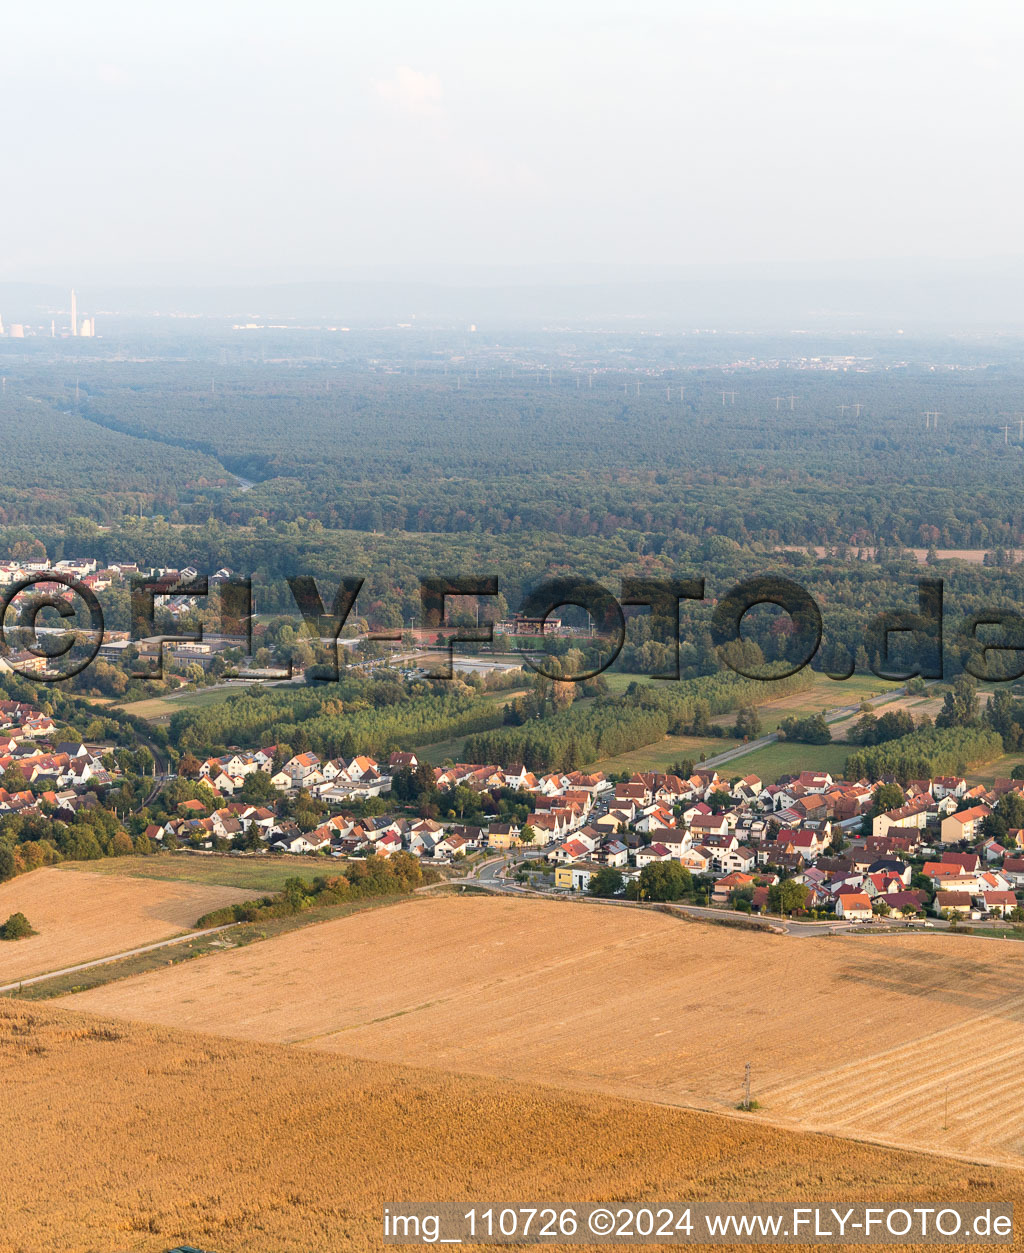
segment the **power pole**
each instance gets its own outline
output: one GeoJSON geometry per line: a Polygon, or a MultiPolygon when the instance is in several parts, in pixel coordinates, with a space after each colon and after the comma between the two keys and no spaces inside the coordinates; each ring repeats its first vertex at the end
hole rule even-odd
{"type": "Polygon", "coordinates": [[[750,1091],[751,1077],[751,1063],[747,1062],[745,1065],[744,1090],[744,1097],[743,1108],[748,1111],[751,1109],[751,1095],[750,1091]]]}

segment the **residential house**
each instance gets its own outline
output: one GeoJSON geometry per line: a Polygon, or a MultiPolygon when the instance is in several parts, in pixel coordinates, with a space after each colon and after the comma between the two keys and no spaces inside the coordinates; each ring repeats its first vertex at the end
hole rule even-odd
{"type": "Polygon", "coordinates": [[[873,912],[870,897],[864,892],[841,893],[836,900],[836,916],[850,921],[867,920],[873,917],[873,912]]]}
{"type": "Polygon", "coordinates": [[[948,844],[976,840],[981,834],[981,824],[991,811],[987,805],[976,805],[944,818],[941,823],[940,832],[941,841],[948,844]]]}

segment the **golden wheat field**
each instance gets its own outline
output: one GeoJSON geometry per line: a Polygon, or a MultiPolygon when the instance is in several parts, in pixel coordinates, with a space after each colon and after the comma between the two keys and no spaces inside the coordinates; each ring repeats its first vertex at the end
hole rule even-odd
{"type": "Polygon", "coordinates": [[[1024,1064],[1024,948],[1014,943],[950,936],[800,939],[687,923],[657,913],[535,900],[451,896],[309,927],[268,942],[114,983],[70,998],[66,1004],[115,1016],[371,1059],[381,1058],[457,1072],[519,1078],[669,1104],[731,1111],[740,1098],[745,1062],[753,1064],[753,1093],[770,1121],[1024,1165],[1024,1115],[1018,1077],[1024,1064]]]}
{"type": "Polygon", "coordinates": [[[224,887],[112,877],[84,872],[71,874],[46,866],[0,885],[0,921],[20,910],[39,934],[14,942],[0,943],[0,984],[102,957],[169,937],[191,926],[197,918],[217,907],[247,898],[251,893],[224,887]]]}
{"type": "Polygon", "coordinates": [[[1024,1200],[1024,1173],[771,1128],[748,1120],[637,1104],[606,1096],[450,1074],[100,1019],[46,1004],[0,1000],[0,1139],[5,1147],[0,1252],[17,1253],[158,1253],[182,1242],[223,1253],[360,1253],[381,1248],[380,1217],[384,1203],[404,1200],[800,1199],[918,1202],[1024,1200]]]}

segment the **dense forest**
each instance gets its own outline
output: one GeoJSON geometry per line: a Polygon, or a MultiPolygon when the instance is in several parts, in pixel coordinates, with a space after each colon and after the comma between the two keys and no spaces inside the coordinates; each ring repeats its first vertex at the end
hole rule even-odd
{"type": "MultiPolygon", "coordinates": [[[[874,668],[901,675],[920,669],[923,641],[899,634],[886,660],[868,631],[878,613],[915,610],[919,577],[941,578],[945,584],[944,669],[1006,679],[1022,670],[1015,652],[983,655],[983,646],[1000,642],[998,627],[972,628],[977,616],[1018,610],[1024,510],[1019,491],[1024,425],[1017,413],[1024,369],[1012,354],[974,344],[917,346],[912,361],[875,346],[875,356],[811,358],[803,369],[757,360],[703,366],[692,340],[557,336],[515,351],[528,365],[480,368],[450,345],[422,346],[422,359],[252,360],[78,360],[73,367],[11,362],[0,406],[5,453],[0,511],[0,553],[36,559],[79,555],[212,572],[222,566],[252,576],[257,608],[263,614],[297,614],[286,580],[297,573],[317,576],[327,604],[342,575],[364,578],[352,624],[396,628],[421,620],[420,576],[495,574],[500,594],[462,607],[486,620],[506,617],[545,578],[569,574],[598,580],[618,594],[623,577],[704,579],[705,599],[680,606],[679,674],[689,679],[722,668],[710,627],[715,604],[740,580],[775,574],[806,586],[821,610],[824,632],[813,666],[837,677],[874,668]]],[[[618,667],[633,673],[674,673],[675,647],[641,610],[631,613],[618,667]]],[[[768,664],[793,656],[792,624],[780,610],[762,607],[745,616],[742,633],[768,664]]],[[[113,625],[123,625],[123,598],[112,591],[113,625]]],[[[703,353],[706,360],[728,361],[720,345],[703,353]]]]}
{"type": "Polygon", "coordinates": [[[961,370],[903,366],[855,371],[662,369],[638,375],[616,368],[525,373],[501,378],[435,372],[216,367],[151,363],[79,364],[73,377],[36,372],[8,380],[0,421],[20,438],[8,441],[7,480],[17,491],[0,520],[34,522],[60,517],[54,499],[36,499],[31,488],[61,492],[72,512],[107,523],[125,514],[162,515],[173,521],[268,525],[315,520],[329,531],[501,534],[543,532],[569,537],[643,536],[642,551],[657,554],[667,545],[719,535],[744,546],[799,544],[983,548],[1019,545],[1024,537],[1024,512],[1016,491],[1024,443],[1016,417],[1022,376],[1006,366],[961,370]],[[231,474],[256,483],[244,493],[231,474]]]}
{"type": "Polygon", "coordinates": [[[468,760],[508,766],[521,763],[534,772],[551,769],[576,770],[605,757],[611,757],[659,741],[670,734],[702,733],[710,716],[762,703],[810,686],[813,677],[807,670],[774,682],[753,682],[729,673],[667,685],[632,684],[621,697],[604,696],[587,705],[573,705],[546,718],[469,736],[464,749],[468,760]]]}
{"type": "Polygon", "coordinates": [[[234,745],[274,745],[295,752],[312,750],[329,757],[367,752],[383,758],[389,751],[467,735],[466,759],[506,766],[520,761],[532,770],[578,769],[602,756],[610,756],[661,740],[665,735],[705,731],[710,716],[754,705],[808,688],[814,679],[807,670],[772,682],[749,681],[728,672],[671,684],[632,684],[622,695],[607,694],[600,679],[588,685],[536,683],[536,696],[513,703],[505,712],[477,688],[458,681],[412,684],[345,676],[336,684],[304,689],[249,689],[211,707],[179,711],[170,719],[169,740],[182,753],[219,753],[234,745]]]}

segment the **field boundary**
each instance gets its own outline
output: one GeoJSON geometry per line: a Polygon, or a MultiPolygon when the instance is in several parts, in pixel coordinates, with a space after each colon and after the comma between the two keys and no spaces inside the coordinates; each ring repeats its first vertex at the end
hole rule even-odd
{"type": "Polygon", "coordinates": [[[121,960],[166,947],[227,930],[240,924],[231,923],[198,931],[187,932],[167,939],[68,967],[28,977],[0,987],[0,994],[5,994],[25,986],[68,975],[121,960]]]}

